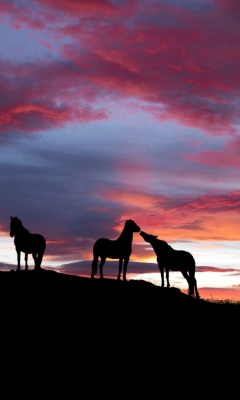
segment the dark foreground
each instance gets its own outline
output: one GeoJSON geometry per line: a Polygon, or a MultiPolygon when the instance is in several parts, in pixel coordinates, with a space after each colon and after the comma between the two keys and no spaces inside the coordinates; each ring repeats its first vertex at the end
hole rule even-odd
{"type": "MultiPolygon", "coordinates": [[[[78,397],[89,398],[107,396],[114,399],[123,396],[137,398],[150,398],[160,393],[163,386],[173,394],[187,393],[189,385],[202,388],[204,392],[209,389],[212,381],[212,371],[219,369],[224,375],[223,383],[229,387],[228,373],[232,376],[231,367],[239,356],[237,335],[239,330],[240,307],[236,305],[216,304],[192,298],[174,288],[160,288],[144,281],[131,280],[126,282],[107,279],[93,279],[62,274],[52,271],[42,270],[38,272],[30,271],[18,271],[0,272],[1,363],[7,377],[11,377],[11,383],[7,390],[17,389],[18,393],[24,395],[29,392],[32,397],[74,398],[78,397]],[[21,388],[13,382],[21,376],[21,388]]],[[[212,385],[215,394],[216,386],[212,385]]],[[[2,376],[3,384],[6,378],[2,376]]]]}
{"type": "Polygon", "coordinates": [[[200,299],[196,299],[185,294],[175,288],[161,288],[145,281],[130,280],[125,282],[111,279],[94,279],[63,274],[42,269],[38,272],[33,270],[25,271],[18,271],[0,272],[0,289],[2,320],[10,321],[10,325],[17,323],[27,325],[33,329],[33,323],[38,324],[39,331],[60,330],[67,329],[82,332],[96,332],[94,342],[100,334],[106,331],[109,335],[109,329],[115,329],[119,332],[124,333],[125,337],[132,332],[140,332],[144,329],[146,336],[150,337],[159,331],[159,336],[170,335],[177,338],[180,330],[189,332],[194,330],[195,337],[203,331],[213,332],[223,327],[233,328],[238,321],[240,313],[240,306],[233,304],[217,304],[200,299]]]}

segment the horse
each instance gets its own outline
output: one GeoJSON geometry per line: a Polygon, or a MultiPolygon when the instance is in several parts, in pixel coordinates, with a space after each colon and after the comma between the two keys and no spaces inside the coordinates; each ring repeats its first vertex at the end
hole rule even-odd
{"type": "Polygon", "coordinates": [[[40,270],[41,265],[43,256],[46,248],[46,242],[45,238],[41,235],[36,233],[30,233],[23,225],[21,220],[16,217],[11,216],[10,229],[10,236],[14,237],[14,243],[16,248],[18,265],[17,266],[17,271],[21,270],[20,269],[20,258],[21,252],[25,253],[25,270],[28,270],[28,254],[32,254],[34,261],[35,266],[34,267],[35,270],[40,270]]]}
{"type": "Polygon", "coordinates": [[[168,243],[162,240],[157,239],[158,236],[151,235],[141,230],[140,234],[144,240],[152,245],[154,251],[157,256],[157,261],[161,276],[162,286],[163,288],[164,284],[164,268],[166,273],[167,287],[170,287],[169,276],[169,270],[176,271],[180,271],[188,283],[188,293],[190,296],[194,296],[194,291],[196,299],[200,297],[197,288],[197,282],[195,276],[195,260],[191,253],[183,250],[176,250],[171,247],[168,243]]]}
{"type": "Polygon", "coordinates": [[[128,263],[132,252],[132,248],[133,232],[140,232],[140,227],[132,220],[128,218],[125,223],[124,227],[120,235],[116,240],[112,240],[105,238],[101,238],[96,241],[93,246],[93,257],[91,278],[94,278],[95,274],[97,274],[98,262],[99,256],[101,260],[99,265],[100,277],[102,280],[103,276],[103,266],[107,258],[115,259],[119,259],[119,270],[117,278],[119,280],[121,279],[122,265],[124,260],[123,275],[123,280],[126,281],[126,276],[128,263]]]}

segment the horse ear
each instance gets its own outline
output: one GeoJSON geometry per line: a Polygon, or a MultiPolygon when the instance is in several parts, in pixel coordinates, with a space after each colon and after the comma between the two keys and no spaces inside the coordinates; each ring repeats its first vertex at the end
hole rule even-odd
{"type": "Polygon", "coordinates": [[[12,216],[10,216],[11,221],[12,220],[12,216]]]}
{"type": "Polygon", "coordinates": [[[155,236],[156,239],[158,236],[155,236]]]}

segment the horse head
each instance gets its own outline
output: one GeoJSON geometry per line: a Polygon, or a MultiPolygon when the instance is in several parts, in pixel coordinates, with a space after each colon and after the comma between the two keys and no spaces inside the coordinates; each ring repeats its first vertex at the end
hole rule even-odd
{"type": "Polygon", "coordinates": [[[133,232],[139,232],[141,231],[140,227],[132,220],[130,219],[125,221],[127,222],[125,223],[126,227],[127,227],[133,232]]]}
{"type": "Polygon", "coordinates": [[[17,228],[22,225],[21,219],[20,221],[18,218],[19,217],[12,217],[11,215],[10,220],[11,218],[10,227],[10,235],[11,237],[15,236],[16,232],[17,228]]]}
{"type": "Polygon", "coordinates": [[[147,232],[141,231],[140,234],[146,242],[151,243],[149,244],[154,244],[152,243],[156,242],[158,236],[153,235],[149,234],[145,233],[147,232]]]}

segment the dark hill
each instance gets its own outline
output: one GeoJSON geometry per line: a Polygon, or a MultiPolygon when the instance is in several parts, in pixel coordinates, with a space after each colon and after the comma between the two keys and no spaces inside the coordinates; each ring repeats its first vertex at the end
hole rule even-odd
{"type": "Polygon", "coordinates": [[[42,269],[38,272],[32,270],[26,271],[22,270],[18,272],[13,271],[5,272],[0,272],[0,293],[3,313],[5,317],[16,314],[18,318],[24,318],[28,320],[41,319],[42,324],[63,324],[66,319],[70,327],[87,324],[88,328],[97,321],[102,324],[102,329],[110,324],[116,324],[121,329],[135,329],[142,326],[157,327],[164,325],[164,329],[168,329],[169,323],[173,324],[189,325],[197,324],[199,326],[208,323],[209,329],[216,329],[218,324],[234,323],[235,316],[239,314],[240,306],[232,304],[218,304],[191,297],[183,293],[178,288],[162,288],[141,280],[120,281],[112,279],[94,279],[59,273],[42,269]]]}
{"type": "Polygon", "coordinates": [[[118,396],[120,390],[129,394],[130,386],[135,399],[143,396],[143,383],[147,386],[146,397],[151,389],[156,393],[170,380],[170,387],[166,387],[171,393],[175,389],[187,390],[185,379],[198,385],[197,381],[204,371],[204,385],[209,389],[209,380],[212,375],[207,373],[208,365],[214,370],[219,367],[223,370],[226,382],[226,366],[232,365],[238,356],[238,347],[234,338],[238,330],[239,306],[213,303],[190,297],[175,288],[162,288],[144,281],[131,280],[126,282],[109,279],[94,279],[63,274],[43,269],[39,271],[0,272],[1,365],[12,380],[11,387],[14,387],[15,376],[20,373],[24,394],[27,389],[32,393],[33,381],[35,395],[40,390],[49,394],[50,387],[54,397],[62,397],[65,386],[65,397],[80,395],[85,387],[89,396],[109,393],[114,398],[118,396]],[[179,382],[176,387],[176,378],[179,382]]]}

